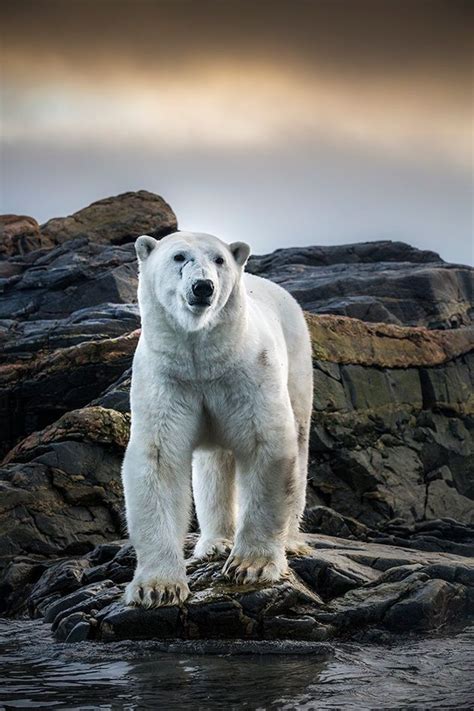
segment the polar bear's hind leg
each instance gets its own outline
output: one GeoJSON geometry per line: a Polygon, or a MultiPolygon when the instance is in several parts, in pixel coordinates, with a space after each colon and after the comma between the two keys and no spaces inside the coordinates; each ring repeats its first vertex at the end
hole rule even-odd
{"type": "Polygon", "coordinates": [[[305,510],[308,467],[309,443],[312,408],[312,383],[313,379],[312,368],[311,345],[306,333],[302,337],[302,347],[296,351],[293,351],[289,359],[289,369],[288,388],[294,417],[295,427],[297,435],[298,457],[295,492],[291,506],[290,522],[286,545],[286,552],[297,555],[303,555],[309,553],[310,549],[305,542],[304,536],[300,530],[301,521],[305,510]]]}
{"type": "Polygon", "coordinates": [[[193,460],[193,490],[197,516],[200,528],[200,537],[194,549],[194,558],[200,559],[213,558],[228,552],[232,548],[235,526],[235,463],[233,454],[229,451],[221,449],[213,450],[199,450],[194,453],[193,460]]]}
{"type": "Polygon", "coordinates": [[[309,553],[311,549],[305,542],[304,536],[300,529],[301,523],[305,508],[306,500],[307,475],[308,463],[309,437],[310,422],[309,420],[303,424],[297,422],[298,444],[298,452],[294,498],[292,504],[292,509],[286,545],[286,550],[289,554],[298,555],[304,555],[309,553]]]}

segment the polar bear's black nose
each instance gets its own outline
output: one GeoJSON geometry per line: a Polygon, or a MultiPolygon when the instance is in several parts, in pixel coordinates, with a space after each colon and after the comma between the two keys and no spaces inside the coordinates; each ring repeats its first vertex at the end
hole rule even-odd
{"type": "Polygon", "coordinates": [[[214,286],[211,280],[206,279],[200,280],[195,281],[192,287],[193,294],[198,298],[202,299],[210,297],[213,293],[214,290],[214,286]]]}

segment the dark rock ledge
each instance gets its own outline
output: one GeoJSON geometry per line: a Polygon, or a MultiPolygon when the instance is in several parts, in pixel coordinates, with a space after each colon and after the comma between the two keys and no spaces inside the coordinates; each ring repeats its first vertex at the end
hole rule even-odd
{"type": "MultiPolygon", "coordinates": [[[[7,570],[1,592],[4,600],[9,599],[10,612],[24,612],[51,624],[54,637],[59,641],[76,642],[87,640],[113,641],[134,639],[183,640],[215,639],[228,640],[288,640],[318,642],[370,632],[372,637],[437,629],[447,624],[466,621],[474,613],[474,560],[447,553],[434,553],[322,535],[308,535],[307,540],[313,550],[309,556],[291,558],[291,573],[287,579],[275,585],[235,586],[222,576],[223,559],[198,563],[191,560],[188,569],[192,594],[183,607],[169,606],[148,610],[123,606],[122,599],[124,586],[132,577],[135,559],[132,547],[122,542],[100,545],[84,557],[43,564],[26,559],[14,561],[7,570]],[[39,566],[44,570],[34,585],[27,585],[28,577],[37,577],[39,566]]],[[[194,540],[194,535],[189,535],[187,543],[188,555],[194,540]]]]}

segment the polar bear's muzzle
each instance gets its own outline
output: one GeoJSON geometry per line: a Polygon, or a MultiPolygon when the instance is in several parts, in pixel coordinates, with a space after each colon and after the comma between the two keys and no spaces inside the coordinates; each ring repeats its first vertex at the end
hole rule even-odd
{"type": "Polygon", "coordinates": [[[188,302],[192,306],[209,306],[211,303],[214,290],[214,283],[209,279],[197,279],[192,285],[192,295],[188,302]]]}

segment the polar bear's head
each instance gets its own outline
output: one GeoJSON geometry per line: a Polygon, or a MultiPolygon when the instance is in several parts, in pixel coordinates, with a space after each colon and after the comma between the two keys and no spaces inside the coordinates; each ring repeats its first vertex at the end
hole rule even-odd
{"type": "Polygon", "coordinates": [[[176,232],[165,237],[159,241],[150,236],[144,235],[138,238],[135,245],[139,262],[140,274],[139,298],[142,311],[144,306],[153,308],[153,301],[165,310],[168,319],[177,322],[183,330],[192,331],[211,327],[216,324],[223,309],[239,283],[243,269],[250,253],[250,247],[242,242],[227,244],[212,235],[186,232],[176,232]]]}

